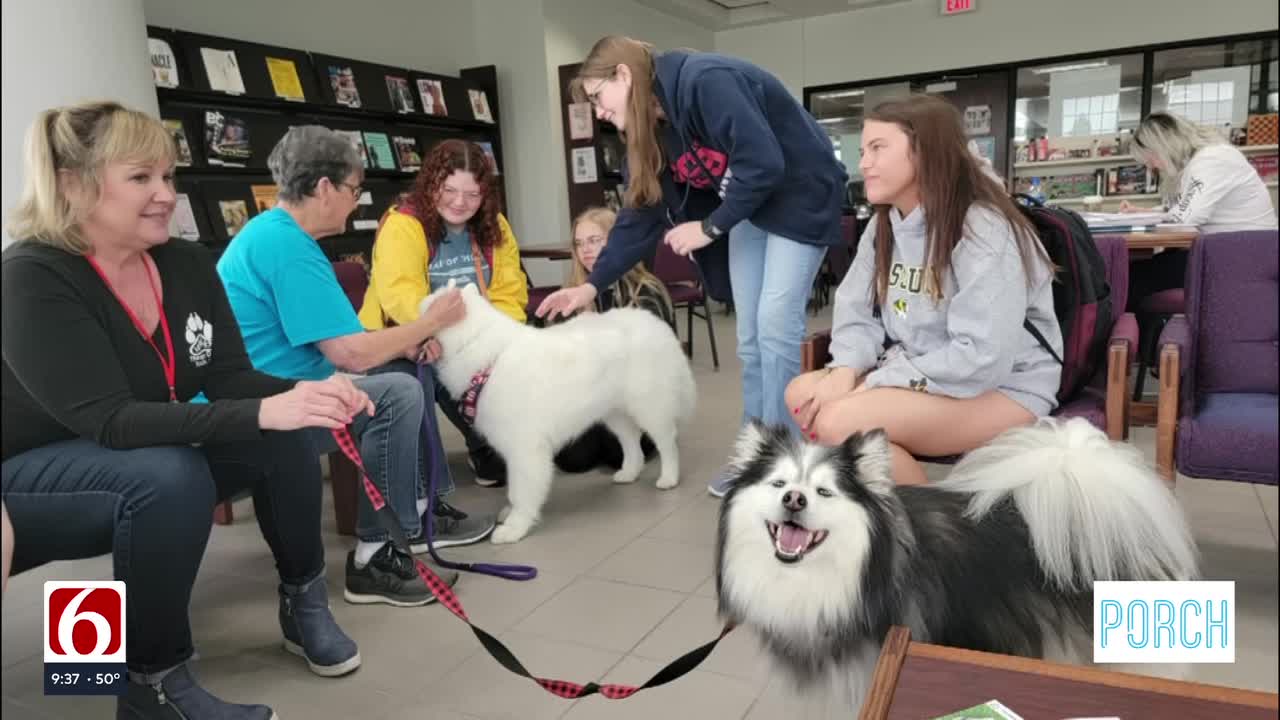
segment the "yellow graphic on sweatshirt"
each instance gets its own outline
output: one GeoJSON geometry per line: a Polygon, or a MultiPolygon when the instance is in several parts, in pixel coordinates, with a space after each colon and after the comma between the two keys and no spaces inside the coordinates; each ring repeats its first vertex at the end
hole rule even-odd
{"type": "Polygon", "coordinates": [[[894,311],[897,316],[904,319],[907,317],[907,310],[908,306],[906,298],[898,298],[892,305],[894,311]]]}

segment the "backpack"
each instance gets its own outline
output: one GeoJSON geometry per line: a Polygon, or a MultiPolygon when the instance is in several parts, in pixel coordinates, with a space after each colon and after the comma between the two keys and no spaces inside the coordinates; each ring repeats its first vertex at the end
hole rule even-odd
{"type": "Polygon", "coordinates": [[[1014,199],[1023,215],[1031,222],[1056,271],[1053,286],[1054,310],[1060,324],[1063,340],[1063,357],[1057,354],[1040,331],[1028,319],[1023,325],[1063,367],[1057,396],[1060,403],[1067,400],[1092,379],[1104,356],[1114,317],[1110,287],[1107,281],[1107,267],[1087,225],[1077,213],[1066,209],[1045,206],[1039,200],[1018,194],[1014,199]]]}

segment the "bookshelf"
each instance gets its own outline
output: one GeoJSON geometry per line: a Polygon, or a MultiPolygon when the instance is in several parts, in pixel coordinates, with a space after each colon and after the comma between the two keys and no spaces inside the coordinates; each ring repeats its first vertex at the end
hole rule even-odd
{"type": "MultiPolygon", "coordinates": [[[[332,260],[360,254],[367,262],[378,218],[416,178],[415,150],[419,163],[436,143],[453,137],[488,144],[500,172],[504,167],[495,66],[461,69],[458,77],[148,25],[154,68],[157,63],[155,41],[163,41],[169,50],[158,63],[170,68],[176,87],[156,86],[161,117],[176,135],[178,122],[191,160],[177,169],[176,190],[187,198],[194,227],[187,225],[184,239],[200,242],[218,255],[229,244],[237,228],[271,204],[265,199],[261,209],[254,195],[264,194],[274,184],[266,163],[271,150],[291,126],[316,124],[351,133],[363,143],[366,160],[364,194],[344,233],[318,241],[332,260]],[[489,117],[473,109],[473,93],[483,93],[489,117]],[[234,141],[247,135],[247,143],[234,141]]],[[[499,174],[499,193],[505,204],[505,175],[499,174]]]]}
{"type": "Polygon", "coordinates": [[[568,205],[571,220],[586,208],[594,206],[618,207],[622,184],[621,163],[625,148],[622,138],[612,124],[597,120],[590,106],[585,109],[589,116],[590,138],[573,139],[571,114],[573,99],[569,91],[569,84],[579,69],[580,62],[559,66],[559,77],[561,104],[562,134],[565,151],[565,168],[568,191],[568,205]],[[584,182],[583,168],[575,166],[579,156],[586,154],[590,159],[586,161],[594,164],[594,180],[584,182]]]}

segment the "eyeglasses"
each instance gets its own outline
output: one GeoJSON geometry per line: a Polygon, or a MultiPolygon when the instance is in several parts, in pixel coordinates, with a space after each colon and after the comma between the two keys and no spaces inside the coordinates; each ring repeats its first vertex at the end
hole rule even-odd
{"type": "Polygon", "coordinates": [[[599,96],[606,84],[615,77],[616,73],[604,78],[600,78],[600,82],[594,91],[587,91],[585,84],[583,86],[583,91],[585,92],[587,101],[594,107],[599,107],[600,103],[599,96]]]}
{"type": "Polygon", "coordinates": [[[446,200],[453,200],[460,197],[468,203],[478,203],[483,197],[483,193],[476,191],[469,191],[465,192],[456,188],[445,186],[441,192],[441,196],[446,200]]]}
{"type": "Polygon", "coordinates": [[[337,186],[349,189],[354,197],[358,200],[363,195],[363,190],[362,186],[358,184],[354,185],[348,183],[344,181],[337,183],[337,186]]]}
{"type": "Polygon", "coordinates": [[[573,245],[576,250],[591,249],[596,249],[606,245],[607,237],[603,235],[593,235],[581,240],[575,239],[573,245]]]}

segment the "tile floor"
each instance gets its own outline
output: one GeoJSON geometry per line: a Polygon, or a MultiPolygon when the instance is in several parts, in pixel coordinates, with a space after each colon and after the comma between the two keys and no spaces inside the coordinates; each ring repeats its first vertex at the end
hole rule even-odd
{"type": "MultiPolygon", "coordinates": [[[[541,527],[519,544],[497,548],[488,544],[448,552],[451,558],[532,563],[541,571],[535,580],[522,583],[468,575],[458,585],[459,594],[474,622],[503,639],[535,673],[581,682],[594,679],[638,685],[669,660],[716,634],[712,560],[717,503],[704,489],[724,458],[740,412],[731,318],[715,316],[723,366],[713,372],[703,327],[697,325],[695,366],[701,392],[697,422],[682,440],[684,476],[681,486],[665,493],[654,490],[655,467],[633,486],[612,486],[605,475],[563,476],[555,489],[541,527]]],[[[237,523],[214,529],[190,609],[200,655],[196,671],[210,689],[227,699],[270,703],[282,718],[440,719],[517,718],[521,720],[608,718],[774,718],[789,711],[767,686],[767,666],[746,633],[732,634],[701,668],[677,682],[618,703],[595,697],[576,702],[560,700],[506,671],[488,657],[465,626],[440,607],[409,609],[347,605],[338,594],[332,605],[341,624],[360,644],[365,663],[359,671],[342,679],[319,679],[279,647],[273,565],[245,500],[237,506],[237,523]]],[[[1277,688],[1277,488],[1181,479],[1177,487],[1198,537],[1208,578],[1237,581],[1237,663],[1198,666],[1195,680],[1276,692],[1277,688]]],[[[113,701],[99,698],[47,698],[42,695],[41,590],[44,580],[109,578],[110,561],[103,557],[48,566],[13,578],[3,598],[3,715],[6,720],[112,717],[113,701]]],[[[334,533],[332,513],[325,511],[331,593],[341,587],[343,559],[351,541],[334,533]]],[[[463,482],[456,503],[470,510],[497,509],[503,495],[463,482]]],[[[446,437],[460,479],[467,477],[459,436],[446,437]]],[[[1155,437],[1150,429],[1136,429],[1133,440],[1152,455],[1155,437]]]]}

